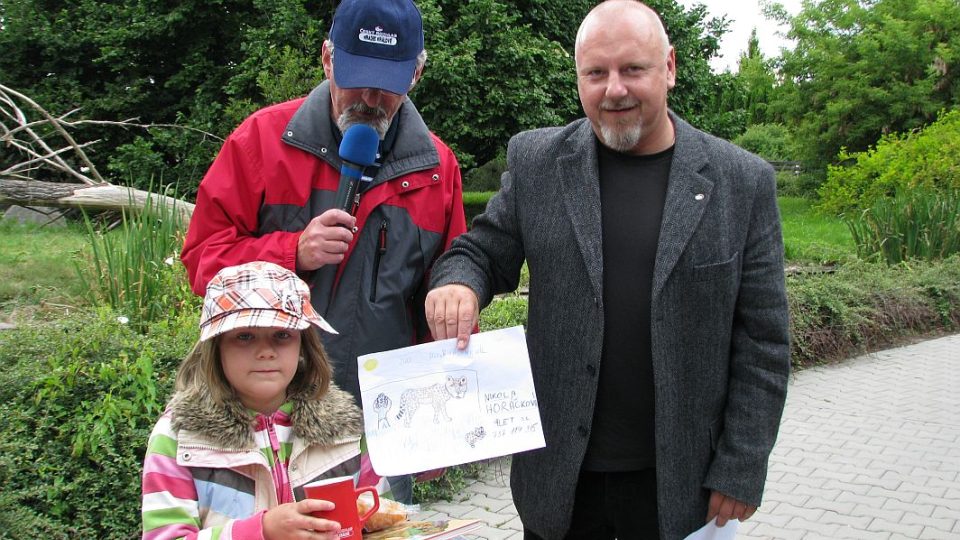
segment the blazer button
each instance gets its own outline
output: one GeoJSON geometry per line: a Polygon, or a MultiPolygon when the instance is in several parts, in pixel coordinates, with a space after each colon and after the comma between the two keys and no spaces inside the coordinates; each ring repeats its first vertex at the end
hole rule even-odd
{"type": "Polygon", "coordinates": [[[577,428],[578,433],[582,436],[585,437],[588,435],[589,431],[585,426],[582,425],[577,428]]]}
{"type": "Polygon", "coordinates": [[[596,373],[596,368],[591,364],[586,366],[586,370],[588,374],[593,375],[596,373]]]}

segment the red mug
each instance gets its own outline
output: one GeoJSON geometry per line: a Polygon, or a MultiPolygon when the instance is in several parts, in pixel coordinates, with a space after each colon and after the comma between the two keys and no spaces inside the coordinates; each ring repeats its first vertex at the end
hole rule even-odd
{"type": "Polygon", "coordinates": [[[338,534],[339,539],[351,539],[362,540],[362,525],[379,509],[379,498],[376,489],[371,486],[355,488],[353,476],[345,476],[317,481],[304,486],[304,492],[308,498],[325,500],[333,502],[335,506],[334,510],[313,512],[314,516],[338,522],[342,528],[338,534]],[[373,499],[373,506],[361,517],[357,504],[357,497],[364,492],[371,492],[373,499]]]}

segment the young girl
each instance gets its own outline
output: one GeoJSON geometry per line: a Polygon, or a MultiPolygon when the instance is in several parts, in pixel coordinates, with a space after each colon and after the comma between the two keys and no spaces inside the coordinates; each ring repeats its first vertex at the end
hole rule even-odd
{"type": "Polygon", "coordinates": [[[290,271],[271,263],[257,262],[222,269],[209,283],[203,305],[200,339],[177,372],[176,390],[150,437],[144,462],[142,519],[144,539],[193,538],[246,539],[336,539],[340,524],[312,516],[312,512],[333,509],[332,502],[303,498],[302,485],[324,478],[357,474],[363,419],[351,396],[331,383],[331,368],[313,325],[333,333],[333,329],[311,307],[308,286],[290,271]]]}

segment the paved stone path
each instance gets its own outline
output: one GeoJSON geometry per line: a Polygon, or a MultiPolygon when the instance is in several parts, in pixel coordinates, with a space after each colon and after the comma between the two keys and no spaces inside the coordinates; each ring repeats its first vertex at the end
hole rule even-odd
{"type": "MultiPolygon", "coordinates": [[[[772,455],[763,505],[752,519],[742,524],[737,540],[772,539],[832,540],[837,539],[960,539],[960,334],[849,359],[838,364],[801,370],[791,381],[778,440],[772,455]]],[[[441,519],[447,517],[482,519],[486,526],[469,538],[522,540],[522,528],[509,493],[509,458],[492,462],[477,481],[472,482],[457,501],[425,505],[418,519],[441,519]]]]}

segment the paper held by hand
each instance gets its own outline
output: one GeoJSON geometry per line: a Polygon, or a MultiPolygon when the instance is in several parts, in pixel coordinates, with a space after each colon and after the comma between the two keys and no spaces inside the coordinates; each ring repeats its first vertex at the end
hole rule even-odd
{"type": "Polygon", "coordinates": [[[737,519],[730,520],[722,527],[718,527],[715,519],[703,527],[686,537],[684,540],[734,540],[740,523],[737,519]]]}
{"type": "Polygon", "coordinates": [[[380,476],[397,476],[491,458],[544,447],[544,439],[523,327],[516,327],[472,335],[466,351],[456,350],[456,340],[452,339],[366,355],[357,358],[366,438],[373,470],[380,476]]]}

